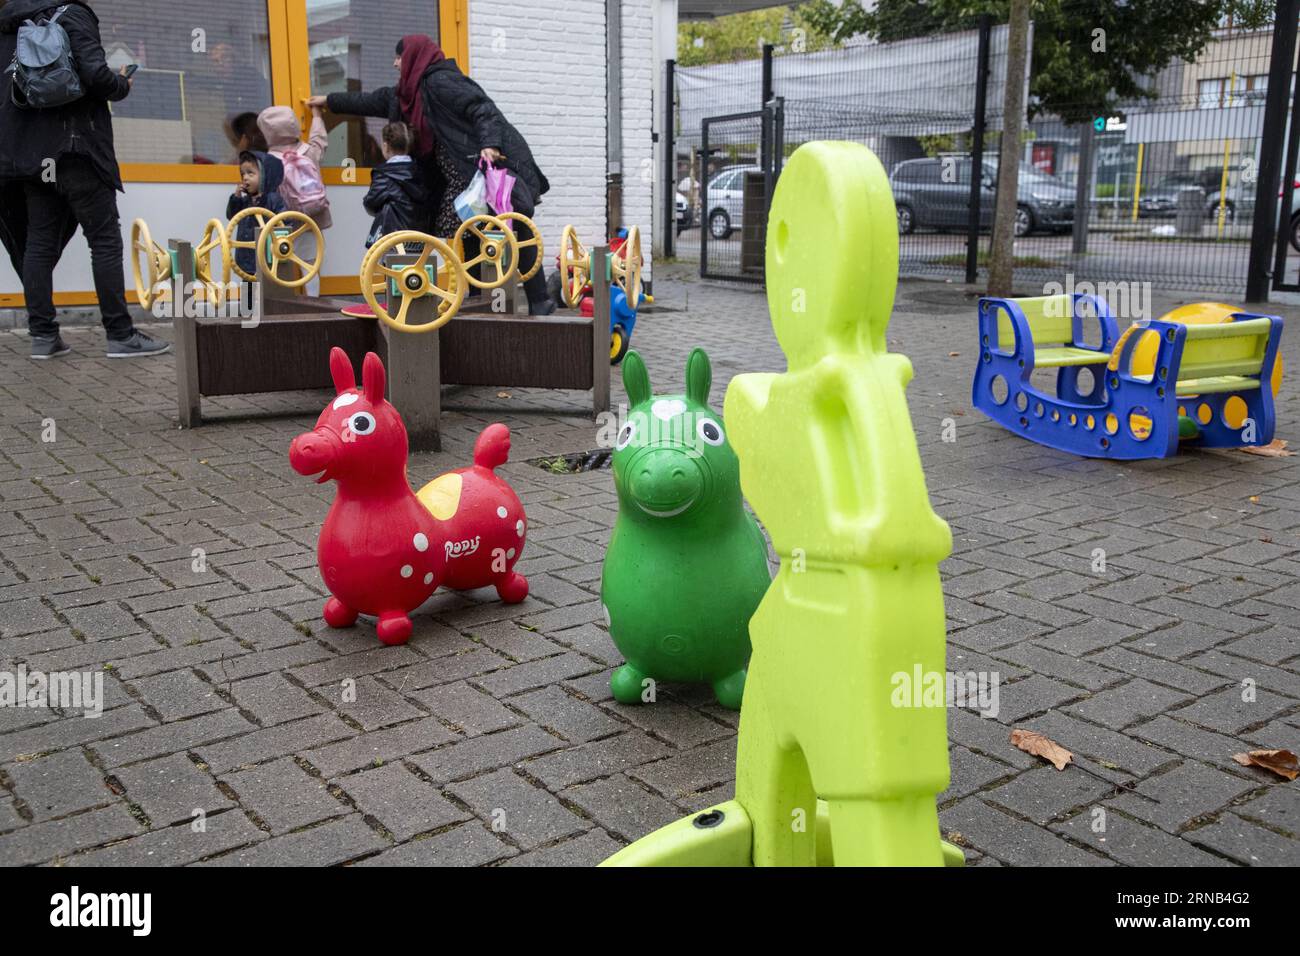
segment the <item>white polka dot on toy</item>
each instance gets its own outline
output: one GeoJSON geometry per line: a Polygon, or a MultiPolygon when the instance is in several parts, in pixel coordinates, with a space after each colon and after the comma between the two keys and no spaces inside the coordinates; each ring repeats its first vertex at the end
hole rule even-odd
{"type": "Polygon", "coordinates": [[[403,578],[410,578],[414,572],[412,565],[405,565],[400,569],[400,573],[403,578]]]}
{"type": "Polygon", "coordinates": [[[426,551],[430,545],[427,537],[424,533],[420,532],[414,535],[413,541],[413,545],[417,551],[422,552],[426,551]]]}
{"type": "Polygon", "coordinates": [[[524,534],[525,526],[524,521],[521,519],[517,521],[515,528],[518,536],[522,537],[524,534]]]}
{"type": "Polygon", "coordinates": [[[515,548],[509,548],[506,554],[507,559],[510,560],[514,558],[516,554],[515,548]]]}
{"type": "Polygon", "coordinates": [[[505,506],[499,506],[496,513],[500,519],[506,519],[508,512],[505,506]]]}
{"type": "Polygon", "coordinates": [[[423,580],[425,585],[429,585],[433,582],[434,576],[432,572],[427,572],[423,580]]]}

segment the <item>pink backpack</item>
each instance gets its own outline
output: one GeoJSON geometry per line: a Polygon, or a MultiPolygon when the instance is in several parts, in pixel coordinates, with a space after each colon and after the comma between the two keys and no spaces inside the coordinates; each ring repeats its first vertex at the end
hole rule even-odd
{"type": "Polygon", "coordinates": [[[290,149],[280,155],[284,168],[284,178],[279,191],[287,207],[314,217],[329,209],[329,201],[317,165],[295,149],[290,149]]]}

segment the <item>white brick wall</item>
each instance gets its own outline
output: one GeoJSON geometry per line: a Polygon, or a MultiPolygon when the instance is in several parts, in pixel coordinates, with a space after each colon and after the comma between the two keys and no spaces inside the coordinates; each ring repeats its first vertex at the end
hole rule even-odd
{"type": "MultiPolygon", "coordinates": [[[[605,0],[531,0],[525,7],[493,0],[469,0],[470,72],[527,140],[551,186],[536,214],[546,247],[546,266],[552,269],[563,226],[573,224],[583,242],[590,247],[605,240],[606,127],[605,0]]],[[[643,255],[650,260],[652,197],[651,162],[651,101],[654,78],[650,0],[623,0],[623,59],[622,81],[623,119],[624,222],[641,226],[643,255]]]]}
{"type": "Polygon", "coordinates": [[[622,128],[623,151],[622,164],[623,186],[622,216],[624,224],[639,226],[642,239],[642,248],[646,277],[650,272],[653,238],[653,188],[655,171],[653,163],[653,88],[656,74],[653,36],[654,22],[651,0],[622,0],[622,128]]]}
{"type": "Polygon", "coordinates": [[[551,187],[537,210],[537,221],[544,239],[547,271],[552,270],[563,226],[573,224],[583,242],[590,247],[604,241],[606,157],[605,0],[531,0],[525,5],[489,0],[469,0],[470,73],[526,138],[551,187]]]}

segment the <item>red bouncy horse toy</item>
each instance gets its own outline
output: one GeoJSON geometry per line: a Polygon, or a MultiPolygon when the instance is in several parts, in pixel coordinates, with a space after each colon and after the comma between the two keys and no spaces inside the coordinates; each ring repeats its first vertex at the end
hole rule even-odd
{"type": "Polygon", "coordinates": [[[351,359],[338,347],[331,350],[330,365],[337,396],[323,411],[314,430],[298,435],[290,445],[290,464],[299,474],[337,482],[336,496],[320,533],[317,560],[331,597],[324,606],[324,619],[332,628],[350,627],[361,613],[377,616],[377,635],[384,644],[405,644],[413,628],[408,613],[423,604],[441,584],[459,591],[494,585],[502,601],[518,603],[528,595],[528,581],[513,570],[525,543],[526,516],[517,495],[492,469],[506,462],[510,447],[509,428],[499,423],[486,427],[475,444],[473,466],[444,474],[414,494],[407,480],[408,439],[400,413],[386,400],[386,371],[378,355],[368,352],[363,363],[363,388],[357,389],[351,359]]]}

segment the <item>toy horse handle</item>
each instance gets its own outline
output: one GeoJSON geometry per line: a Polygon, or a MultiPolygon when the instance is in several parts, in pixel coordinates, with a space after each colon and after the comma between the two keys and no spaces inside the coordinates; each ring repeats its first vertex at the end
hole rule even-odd
{"type": "Polygon", "coordinates": [[[502,423],[494,423],[483,430],[475,444],[473,458],[475,465],[492,470],[507,462],[510,450],[510,429],[502,423]]]}

